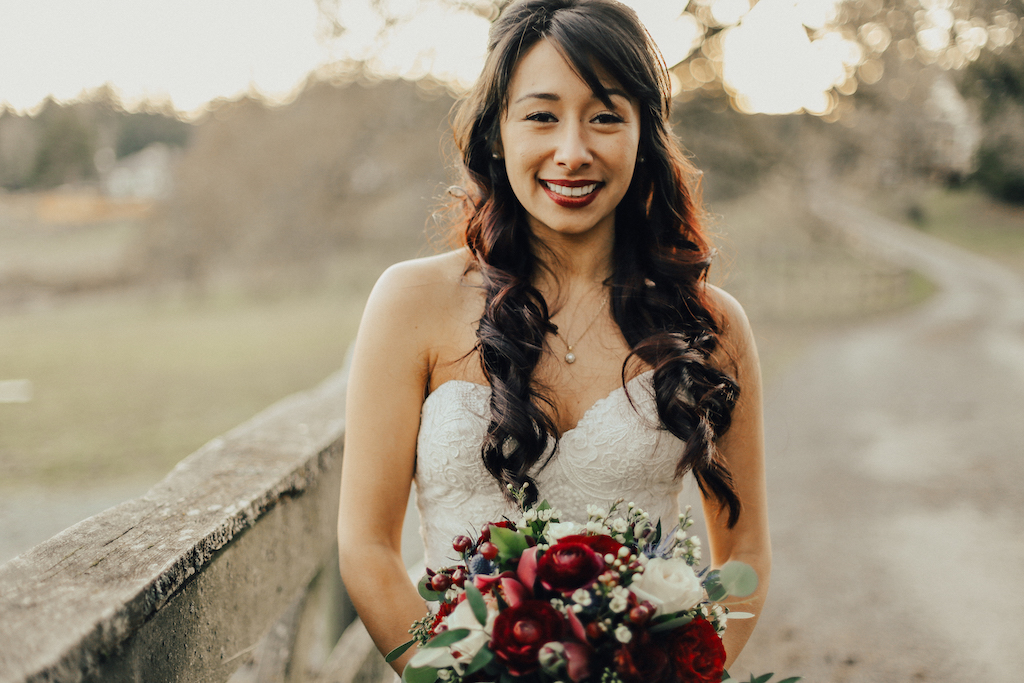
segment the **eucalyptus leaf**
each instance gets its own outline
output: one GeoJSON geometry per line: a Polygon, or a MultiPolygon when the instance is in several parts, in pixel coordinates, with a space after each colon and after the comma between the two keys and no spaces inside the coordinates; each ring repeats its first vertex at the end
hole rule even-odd
{"type": "Polygon", "coordinates": [[[481,626],[485,626],[487,619],[487,608],[480,590],[473,584],[467,581],[465,585],[465,593],[475,618],[481,626]]]}
{"type": "Polygon", "coordinates": [[[754,678],[752,675],[752,681],[749,683],[766,683],[775,673],[768,673],[754,678]]]}
{"type": "Polygon", "coordinates": [[[437,635],[421,647],[428,648],[437,648],[449,646],[463,639],[469,635],[470,630],[462,628],[449,630],[437,635]]]}
{"type": "Polygon", "coordinates": [[[498,547],[501,559],[506,560],[519,557],[528,547],[528,543],[524,534],[506,528],[495,526],[491,526],[491,542],[498,547]]]}
{"type": "Polygon", "coordinates": [[[719,570],[712,570],[706,574],[703,584],[709,598],[713,602],[717,602],[723,599],[728,595],[728,591],[724,587],[721,582],[719,570]]]}
{"type": "Polygon", "coordinates": [[[687,615],[678,617],[656,624],[649,629],[650,633],[655,633],[667,631],[684,626],[693,620],[693,615],[687,615]]]}
{"type": "Polygon", "coordinates": [[[758,579],[756,572],[747,564],[737,561],[728,561],[719,569],[719,581],[729,595],[736,597],[747,597],[757,589],[758,579]]]}
{"type": "Polygon", "coordinates": [[[402,655],[411,647],[416,643],[415,639],[410,639],[410,640],[398,646],[392,650],[386,655],[385,660],[387,663],[391,663],[402,655]]]}
{"type": "Polygon", "coordinates": [[[780,683],[797,683],[797,682],[802,680],[802,677],[796,676],[798,677],[793,677],[787,678],[779,682],[780,683]]]}
{"type": "Polygon", "coordinates": [[[417,584],[418,591],[421,597],[428,601],[440,601],[444,597],[442,593],[433,590],[429,587],[430,577],[424,573],[424,575],[417,584]]]}
{"type": "Polygon", "coordinates": [[[479,650],[470,663],[465,673],[466,676],[477,672],[485,667],[493,661],[495,657],[492,651],[485,646],[479,650]]]}
{"type": "Polygon", "coordinates": [[[403,671],[402,678],[403,683],[436,683],[437,677],[438,669],[431,667],[416,667],[406,666],[403,671]]]}

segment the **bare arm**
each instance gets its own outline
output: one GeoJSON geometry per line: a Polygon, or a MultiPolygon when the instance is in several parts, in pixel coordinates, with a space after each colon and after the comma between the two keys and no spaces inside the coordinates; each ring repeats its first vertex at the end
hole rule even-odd
{"type": "MultiPolygon", "coordinates": [[[[427,607],[409,579],[401,555],[401,533],[415,465],[415,451],[420,412],[429,370],[429,317],[424,315],[430,287],[422,284],[422,268],[402,264],[388,270],[378,282],[367,304],[354,348],[347,395],[346,424],[338,530],[341,575],[348,592],[364,624],[379,649],[385,653],[409,639],[409,626],[427,613],[427,607]]],[[[412,650],[392,665],[399,674],[412,654],[412,650]]]]}
{"type": "Polygon", "coordinates": [[[765,477],[761,376],[756,348],[750,327],[742,307],[731,296],[711,286],[710,292],[724,314],[722,354],[716,354],[715,360],[721,367],[734,368],[740,388],[740,395],[732,415],[731,427],[717,446],[731,473],[743,509],[736,526],[731,529],[727,526],[728,512],[720,510],[715,500],[704,500],[704,508],[708,531],[712,566],[718,567],[730,560],[741,561],[751,566],[758,575],[760,584],[754,594],[744,599],[728,599],[722,603],[734,611],[749,612],[756,616],[752,619],[729,621],[723,640],[727,654],[726,667],[731,666],[748,640],[761,613],[769,585],[771,565],[771,550],[768,525],[765,477]]]}

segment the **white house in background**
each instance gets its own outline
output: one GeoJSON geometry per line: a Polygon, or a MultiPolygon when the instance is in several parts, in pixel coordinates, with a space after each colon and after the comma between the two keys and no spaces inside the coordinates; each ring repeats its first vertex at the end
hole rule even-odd
{"type": "Polygon", "coordinates": [[[140,151],[116,161],[104,176],[102,182],[104,191],[109,197],[120,198],[161,199],[170,192],[172,163],[175,155],[169,147],[162,143],[153,143],[140,151]]]}

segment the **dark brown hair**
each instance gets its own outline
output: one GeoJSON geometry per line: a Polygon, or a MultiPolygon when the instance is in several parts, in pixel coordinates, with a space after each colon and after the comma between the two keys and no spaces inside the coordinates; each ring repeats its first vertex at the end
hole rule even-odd
{"type": "Polygon", "coordinates": [[[598,97],[608,103],[609,97],[596,69],[615,82],[640,104],[639,160],[629,189],[616,210],[613,273],[609,279],[612,315],[632,350],[623,368],[623,381],[633,357],[652,367],[655,399],[662,426],[685,442],[676,471],[678,477],[691,470],[704,494],[713,496],[729,513],[730,527],[737,521],[741,508],[728,470],[719,457],[714,443],[729,427],[738,392],[737,383],[708,360],[720,341],[717,314],[704,288],[713,250],[702,230],[699,203],[699,175],[682,153],[668,123],[670,96],[668,73],[658,50],[632,10],[613,0],[519,0],[507,6],[491,28],[487,61],[477,85],[459,105],[454,122],[455,140],[461,156],[463,180],[458,227],[461,240],[474,257],[469,267],[480,272],[487,301],[478,327],[476,350],[491,388],[490,421],[482,451],[483,463],[503,488],[529,483],[528,502],[536,501],[537,491],[529,473],[549,452],[549,438],[557,439],[552,403],[531,376],[545,347],[545,337],[556,332],[543,296],[532,284],[539,264],[523,209],[512,190],[502,161],[491,156],[499,146],[501,118],[507,108],[510,82],[518,59],[543,38],[550,40],[598,97]]]}

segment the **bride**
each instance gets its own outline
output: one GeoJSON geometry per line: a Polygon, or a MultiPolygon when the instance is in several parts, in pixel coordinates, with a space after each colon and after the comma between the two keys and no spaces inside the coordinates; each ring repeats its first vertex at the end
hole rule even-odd
{"type": "MultiPolygon", "coordinates": [[[[761,586],[741,609],[759,614],[767,588],[771,558],[766,515],[759,366],[745,312],[733,298],[705,281],[713,250],[702,230],[694,170],[681,154],[669,127],[669,78],[659,53],[631,10],[613,0],[518,0],[507,7],[492,27],[486,66],[475,88],[460,106],[454,125],[464,179],[457,197],[459,250],[392,266],[382,275],[368,301],[355,346],[349,381],[339,529],[341,571],[346,587],[370,635],[384,653],[408,639],[408,628],[428,609],[407,576],[400,552],[401,532],[411,485],[415,482],[429,567],[449,564],[451,538],[516,512],[508,484],[561,509],[563,520],[585,521],[587,504],[607,506],[622,497],[673,527],[684,475],[694,477],[702,493],[712,565],[740,559],[758,571],[761,586]]],[[[730,666],[754,628],[754,619],[731,623],[724,640],[730,666]]],[[[393,664],[400,672],[412,651],[393,664]]]]}

